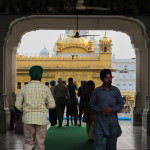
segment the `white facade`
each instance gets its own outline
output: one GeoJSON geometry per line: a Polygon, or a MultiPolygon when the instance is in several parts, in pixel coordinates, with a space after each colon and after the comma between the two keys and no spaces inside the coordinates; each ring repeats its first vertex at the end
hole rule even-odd
{"type": "Polygon", "coordinates": [[[113,81],[113,85],[118,87],[121,92],[136,92],[136,62],[135,58],[131,59],[115,59],[113,56],[112,61],[112,68],[118,69],[115,71],[117,72],[113,72],[113,77],[114,75],[113,81]]]}

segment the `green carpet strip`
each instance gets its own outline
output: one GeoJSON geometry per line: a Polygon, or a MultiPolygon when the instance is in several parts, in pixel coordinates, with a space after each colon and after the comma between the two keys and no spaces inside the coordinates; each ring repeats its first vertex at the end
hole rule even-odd
{"type": "Polygon", "coordinates": [[[84,127],[73,127],[75,126],[65,127],[63,126],[62,128],[54,127],[49,128],[47,132],[45,143],[45,150],[93,150],[93,143],[88,142],[87,139],[86,128],[84,127]]]}
{"type": "MultiPolygon", "coordinates": [[[[50,127],[47,131],[45,143],[45,150],[93,150],[94,148],[94,144],[88,141],[87,132],[86,133],[86,128],[85,126],[81,127],[70,126],[68,127],[63,126],[62,128],[58,128],[57,126],[55,127],[50,127]]],[[[104,141],[104,150],[105,150],[106,146],[105,148],[105,139],[104,141]]],[[[35,148],[31,149],[34,150],[35,150],[35,148]]]]}

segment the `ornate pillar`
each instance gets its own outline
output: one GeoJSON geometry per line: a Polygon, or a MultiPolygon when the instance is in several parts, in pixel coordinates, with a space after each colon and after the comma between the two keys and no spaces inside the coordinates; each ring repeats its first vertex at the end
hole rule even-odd
{"type": "MultiPolygon", "coordinates": [[[[5,106],[5,102],[6,96],[4,92],[4,79],[5,81],[4,74],[4,53],[3,49],[4,43],[4,39],[3,41],[1,37],[0,38],[0,134],[3,133],[5,133],[6,129],[6,117],[5,106]]],[[[0,31],[0,37],[1,35],[1,33],[4,31],[0,31]]]]}
{"type": "Polygon", "coordinates": [[[141,93],[136,93],[135,98],[135,105],[133,109],[133,116],[132,120],[133,126],[142,126],[142,102],[141,101],[142,97],[141,93]]]}
{"type": "MultiPolygon", "coordinates": [[[[8,105],[6,89],[6,71],[5,73],[6,66],[5,66],[7,61],[9,61],[9,58],[7,58],[5,46],[7,40],[6,40],[8,36],[8,31],[10,23],[13,19],[13,18],[14,17],[10,18],[8,16],[6,20],[6,16],[1,15],[0,18],[0,20],[4,20],[1,22],[0,29],[0,134],[3,133],[5,133],[7,128],[9,127],[9,114],[8,116],[9,110],[6,105],[8,105]]],[[[10,67],[12,66],[8,66],[9,67],[8,69],[12,68],[10,67]]]]}
{"type": "Polygon", "coordinates": [[[146,81],[147,75],[147,71],[145,66],[147,65],[146,52],[144,46],[145,48],[145,46],[139,43],[137,44],[136,42],[136,47],[138,47],[138,49],[135,49],[136,57],[136,89],[135,102],[133,110],[133,117],[132,122],[134,126],[142,126],[142,115],[144,104],[144,99],[146,95],[147,91],[146,81]]]}
{"type": "Polygon", "coordinates": [[[142,118],[142,130],[148,133],[149,135],[150,133],[150,96],[146,96],[145,101],[145,107],[143,111],[142,118]]]}
{"type": "MultiPolygon", "coordinates": [[[[148,39],[147,42],[147,49],[148,53],[147,57],[148,55],[147,59],[148,57],[147,68],[148,72],[146,73],[148,74],[147,83],[146,85],[148,85],[148,90],[147,94],[148,93],[145,99],[145,104],[142,116],[142,130],[149,134],[150,134],[150,44],[148,39]]],[[[150,31],[149,34],[150,36],[150,31]]]]}
{"type": "Polygon", "coordinates": [[[16,91],[16,54],[18,43],[15,41],[11,41],[10,43],[10,40],[7,44],[6,48],[7,52],[7,56],[8,60],[5,65],[6,67],[5,72],[6,70],[6,78],[7,76],[6,85],[6,90],[7,96],[8,108],[11,104],[12,107],[12,93],[16,91]]]}

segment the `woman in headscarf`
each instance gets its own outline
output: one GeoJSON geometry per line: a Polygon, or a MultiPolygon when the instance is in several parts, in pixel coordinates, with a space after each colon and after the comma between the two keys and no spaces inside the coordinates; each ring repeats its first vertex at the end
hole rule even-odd
{"type": "Polygon", "coordinates": [[[94,142],[94,126],[95,116],[95,112],[91,109],[89,104],[90,98],[95,88],[95,83],[91,80],[87,82],[85,90],[84,99],[83,97],[84,103],[84,117],[86,124],[87,131],[88,137],[89,138],[88,141],[94,142]]]}

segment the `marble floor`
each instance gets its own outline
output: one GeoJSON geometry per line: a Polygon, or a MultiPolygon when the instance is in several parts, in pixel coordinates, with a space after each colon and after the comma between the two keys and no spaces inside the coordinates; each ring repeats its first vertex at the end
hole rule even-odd
{"type": "MultiPolygon", "coordinates": [[[[130,121],[120,121],[121,129],[122,127],[123,132],[122,136],[118,138],[117,150],[150,150],[150,135],[147,135],[144,131],[143,133],[141,127],[134,127],[132,126],[130,121]]],[[[12,131],[10,132],[5,133],[7,134],[0,134],[0,150],[22,150],[23,140],[23,135],[21,134],[16,134],[12,131]]]]}

